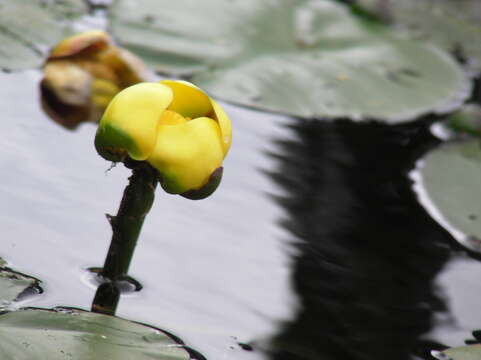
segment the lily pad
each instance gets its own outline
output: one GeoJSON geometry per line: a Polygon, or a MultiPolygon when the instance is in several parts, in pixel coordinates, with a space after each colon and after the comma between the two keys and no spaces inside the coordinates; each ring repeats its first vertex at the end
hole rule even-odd
{"type": "Polygon", "coordinates": [[[87,13],[87,7],[85,2],[77,0],[48,1],[44,0],[0,0],[0,49],[0,68],[4,70],[18,70],[35,67],[40,65],[48,48],[73,32],[68,23],[87,13]]]}
{"type": "Polygon", "coordinates": [[[111,316],[74,309],[64,308],[49,310],[29,308],[0,315],[0,353],[2,359],[31,360],[99,359],[136,360],[150,359],[169,360],[184,360],[191,359],[188,351],[164,332],[148,326],[111,316]]]}
{"type": "Polygon", "coordinates": [[[0,258],[0,309],[4,308],[11,304],[12,302],[16,300],[29,289],[39,289],[39,285],[40,281],[34,278],[14,271],[8,268],[4,267],[6,264],[4,260],[0,258]]]}
{"type": "Polygon", "coordinates": [[[174,76],[189,76],[193,82],[219,98],[236,103],[261,109],[309,118],[318,117],[362,119],[378,119],[391,123],[410,120],[427,113],[445,113],[459,106],[469,94],[470,84],[462,70],[448,54],[421,43],[394,36],[387,27],[368,23],[354,16],[346,6],[326,0],[211,0],[207,2],[194,0],[118,0],[112,5],[110,16],[112,32],[120,43],[140,56],[157,71],[174,76]]]}
{"type": "Polygon", "coordinates": [[[411,37],[432,42],[451,52],[455,52],[465,59],[472,70],[479,73],[481,69],[481,26],[481,2],[477,0],[458,0],[454,1],[442,0],[407,0],[397,1],[375,0],[357,0],[357,3],[389,20],[400,30],[408,33],[411,37]]]}
{"type": "Polygon", "coordinates": [[[434,209],[428,206],[428,210],[433,210],[434,217],[445,225],[455,238],[464,246],[474,251],[481,252],[481,145],[479,139],[449,144],[444,145],[429,153],[420,163],[420,172],[422,180],[422,185],[430,202],[434,209]]]}
{"type": "Polygon", "coordinates": [[[433,351],[432,354],[436,359],[443,360],[477,360],[481,359],[481,345],[475,344],[477,345],[471,345],[459,347],[451,348],[444,351],[433,351]]]}

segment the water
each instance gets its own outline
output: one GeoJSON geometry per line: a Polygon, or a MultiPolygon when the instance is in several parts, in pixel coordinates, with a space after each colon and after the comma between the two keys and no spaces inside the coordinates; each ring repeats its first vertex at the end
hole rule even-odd
{"type": "MultiPolygon", "coordinates": [[[[281,212],[265,195],[274,190],[269,180],[259,170],[269,166],[269,160],[262,152],[272,147],[268,139],[285,131],[279,126],[285,119],[268,115],[260,117],[254,112],[225,105],[236,126],[235,143],[226,161],[223,183],[215,195],[203,201],[195,202],[157,190],[155,204],[145,222],[142,234],[131,265],[131,274],[145,286],[141,292],[123,296],[117,312],[119,316],[167,329],[211,359],[231,358],[233,353],[255,359],[258,354],[241,350],[237,343],[268,335],[276,326],[277,321],[288,317],[295,299],[289,291],[288,255],[275,222],[281,212]]],[[[3,156],[1,163],[3,178],[0,226],[3,234],[3,255],[11,266],[41,279],[45,291],[21,305],[45,307],[71,306],[89,309],[95,292],[84,269],[94,266],[101,266],[109,245],[111,232],[104,213],[116,213],[129,173],[122,165],[106,172],[110,164],[97,155],[93,146],[95,125],[83,124],[76,133],[64,130],[41,113],[37,102],[39,72],[30,72],[2,75],[3,86],[1,92],[5,136],[2,141],[3,156]]]]}
{"type": "MultiPolygon", "coordinates": [[[[405,359],[421,356],[439,344],[461,345],[474,329],[481,327],[481,315],[477,309],[477,298],[481,292],[481,265],[454,246],[452,237],[419,206],[407,174],[419,157],[438,142],[429,132],[427,124],[403,126],[354,125],[344,122],[322,124],[263,113],[224,104],[234,123],[234,144],[225,164],[223,184],[210,199],[195,202],[157,190],[154,206],[145,223],[131,266],[131,275],[143,284],[143,290],[122,295],[116,315],[169,330],[209,359],[405,359]]],[[[111,231],[103,214],[116,212],[129,172],[120,165],[107,172],[110,164],[97,155],[92,145],[96,126],[86,123],[73,133],[50,121],[38,108],[38,70],[20,73],[0,75],[4,135],[0,139],[2,178],[0,212],[3,245],[1,254],[15,269],[41,279],[44,293],[22,300],[21,306],[90,308],[96,288],[85,269],[102,265],[109,244],[111,231]]]]}

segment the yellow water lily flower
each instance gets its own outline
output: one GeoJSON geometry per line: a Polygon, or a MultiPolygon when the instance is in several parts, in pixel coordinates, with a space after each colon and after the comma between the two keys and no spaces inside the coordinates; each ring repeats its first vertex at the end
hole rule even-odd
{"type": "Polygon", "coordinates": [[[162,186],[168,193],[181,194],[191,198],[200,198],[211,193],[220,181],[222,163],[230,147],[232,134],[231,122],[221,107],[200,89],[194,85],[184,81],[164,80],[156,83],[141,83],[127,88],[116,95],[108,106],[100,122],[95,139],[96,148],[100,155],[109,161],[121,161],[128,157],[140,161],[146,161],[159,171],[162,186]]]}
{"type": "Polygon", "coordinates": [[[41,82],[41,97],[43,109],[52,119],[68,128],[75,128],[81,121],[99,121],[105,109],[115,94],[127,87],[146,80],[146,71],[142,61],[126,50],[115,46],[110,36],[102,30],[91,30],[64,39],[52,49],[44,65],[44,76],[41,82]]]}

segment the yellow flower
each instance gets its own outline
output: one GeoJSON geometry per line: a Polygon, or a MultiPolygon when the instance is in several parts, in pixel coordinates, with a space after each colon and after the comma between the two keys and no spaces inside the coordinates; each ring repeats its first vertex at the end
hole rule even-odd
{"type": "Polygon", "coordinates": [[[41,82],[41,93],[42,105],[45,111],[52,119],[68,128],[75,128],[81,121],[98,121],[111,99],[122,89],[145,80],[145,69],[142,61],[129,52],[114,45],[109,35],[99,29],[78,34],[64,39],[52,49],[44,66],[44,77],[41,82]]]}
{"type": "Polygon", "coordinates": [[[158,170],[162,187],[169,193],[181,194],[191,198],[201,198],[209,195],[215,188],[220,180],[222,163],[231,145],[231,122],[221,107],[201,90],[194,85],[184,81],[163,80],[157,83],[142,83],[127,88],[116,95],[107,108],[100,122],[95,141],[96,148],[100,155],[109,161],[121,161],[128,157],[140,161],[146,161],[158,170]]]}

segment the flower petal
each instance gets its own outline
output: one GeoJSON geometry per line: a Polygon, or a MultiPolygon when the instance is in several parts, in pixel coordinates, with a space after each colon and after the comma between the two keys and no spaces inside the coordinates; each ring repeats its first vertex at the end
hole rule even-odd
{"type": "Polygon", "coordinates": [[[149,76],[142,60],[130,52],[124,49],[110,46],[98,55],[98,61],[103,64],[107,65],[110,69],[114,71],[119,81],[119,86],[124,88],[135,84],[147,80],[149,76]]]}
{"type": "Polygon", "coordinates": [[[220,130],[217,122],[210,118],[202,117],[194,119],[183,124],[173,126],[165,125],[158,126],[158,138],[154,150],[147,161],[159,171],[162,177],[161,185],[167,192],[177,194],[200,188],[208,182],[210,177],[215,170],[221,166],[224,154],[220,139],[220,130]]]}
{"type": "Polygon", "coordinates": [[[54,58],[65,57],[76,55],[83,51],[88,50],[95,52],[102,50],[112,43],[110,36],[102,30],[91,30],[65,38],[52,49],[49,56],[49,60],[54,58]]]}
{"type": "Polygon", "coordinates": [[[221,132],[222,141],[224,152],[224,157],[226,156],[230,148],[232,140],[232,126],[231,122],[229,118],[222,108],[218,103],[211,99],[212,104],[214,112],[212,117],[218,122],[221,132]]]}
{"type": "Polygon", "coordinates": [[[90,73],[73,63],[67,61],[59,60],[47,64],[44,69],[44,78],[42,81],[43,86],[51,90],[59,100],[69,105],[82,106],[88,105],[90,98],[91,86],[93,79],[90,73]]]}
{"type": "Polygon", "coordinates": [[[187,119],[183,117],[179,114],[173,111],[167,110],[165,110],[161,115],[160,119],[159,120],[159,125],[175,125],[182,124],[188,121],[187,120],[187,119]]]}
{"type": "Polygon", "coordinates": [[[87,59],[76,59],[75,61],[67,60],[55,60],[46,64],[55,63],[60,61],[69,62],[75,64],[91,74],[95,78],[102,79],[120,84],[118,77],[114,70],[106,64],[105,64],[87,59]]]}
{"type": "Polygon", "coordinates": [[[209,96],[205,94],[202,90],[198,88],[194,85],[186,81],[162,80],[160,83],[170,87],[174,94],[174,98],[168,109],[177,112],[185,117],[192,118],[196,118],[206,116],[211,113],[213,108],[209,96]]]}
{"type": "Polygon", "coordinates": [[[232,137],[232,128],[230,120],[220,105],[206,94],[200,89],[194,85],[185,81],[164,80],[160,82],[172,88],[174,95],[174,100],[169,107],[169,110],[175,111],[181,114],[185,117],[195,118],[205,116],[210,117],[218,122],[221,130],[223,147],[224,149],[224,156],[226,156],[231,145],[232,137]]]}
{"type": "Polygon", "coordinates": [[[40,84],[41,100],[41,106],[43,110],[52,120],[68,129],[75,129],[79,123],[89,120],[90,109],[88,105],[73,105],[66,103],[57,97],[57,94],[42,81],[40,84]]]}
{"type": "Polygon", "coordinates": [[[148,158],[154,149],[157,137],[157,129],[161,115],[172,101],[173,95],[169,87],[158,83],[141,83],[127,88],[118,93],[110,103],[101,120],[97,131],[95,143],[98,153],[108,160],[119,161],[125,153],[135,160],[144,160],[148,158]]]}
{"type": "Polygon", "coordinates": [[[115,83],[101,79],[96,79],[92,82],[91,91],[91,103],[96,106],[102,109],[105,109],[113,98],[120,90],[118,86],[115,83]]]}
{"type": "Polygon", "coordinates": [[[220,167],[213,172],[209,178],[208,182],[199,189],[192,190],[179,194],[180,195],[191,200],[199,200],[204,199],[210,196],[218,187],[221,181],[224,168],[220,167]]]}

